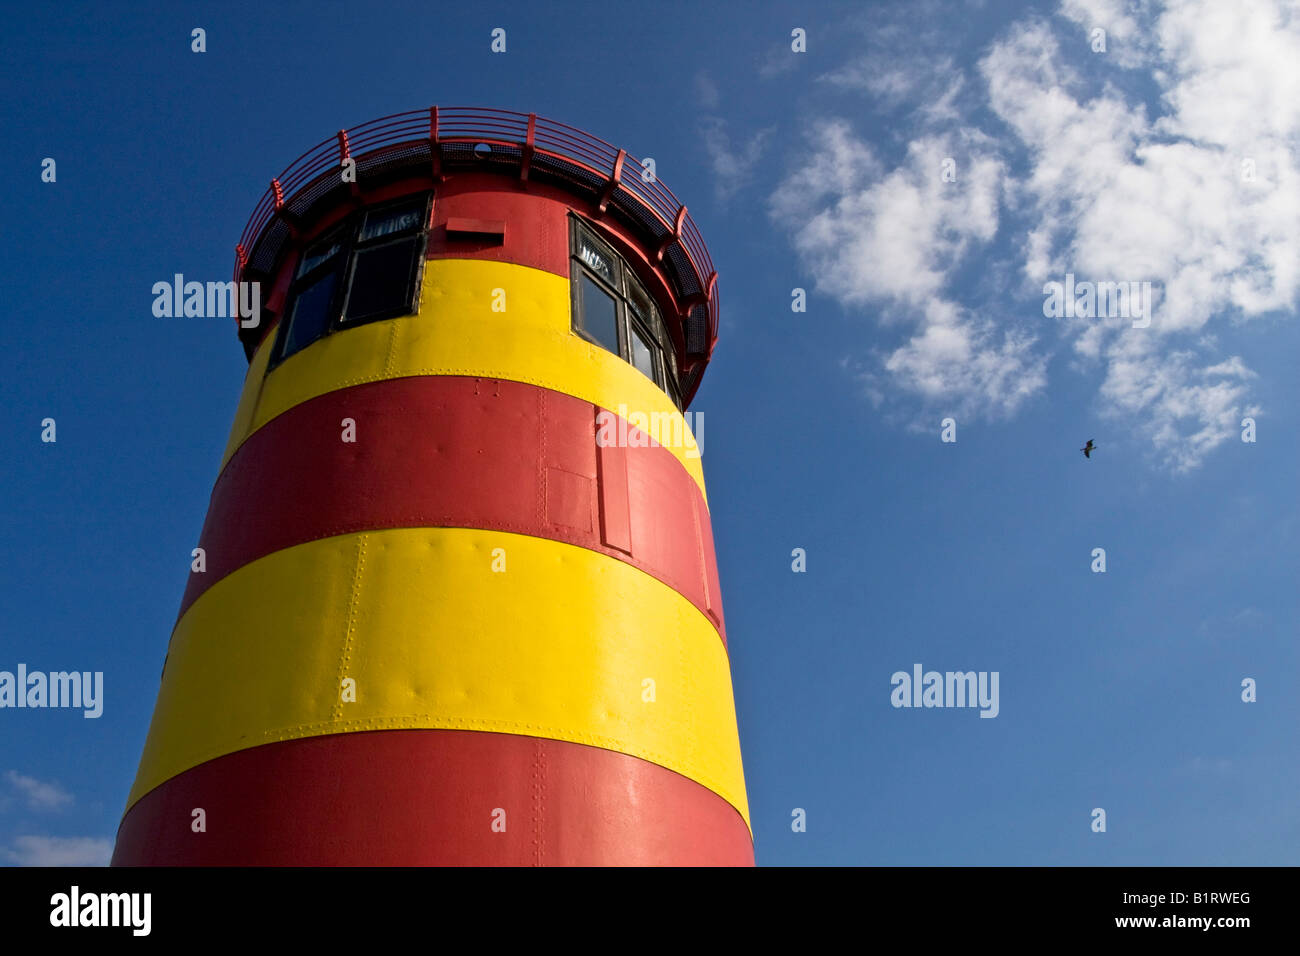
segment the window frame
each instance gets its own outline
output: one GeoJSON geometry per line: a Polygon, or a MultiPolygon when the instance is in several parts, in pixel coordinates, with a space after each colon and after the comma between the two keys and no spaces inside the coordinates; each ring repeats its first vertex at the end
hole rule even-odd
{"type": "Polygon", "coordinates": [[[574,288],[575,309],[573,315],[573,328],[583,339],[600,348],[610,351],[608,347],[597,335],[586,328],[584,321],[586,312],[584,302],[585,291],[582,280],[586,277],[599,289],[609,295],[615,306],[615,331],[617,348],[612,352],[621,358],[625,348],[625,336],[621,314],[621,299],[619,294],[596,274],[575,261],[571,271],[571,278],[574,288]]]}
{"type": "Polygon", "coordinates": [[[664,377],[661,358],[662,347],[656,338],[633,313],[628,307],[626,324],[629,335],[628,349],[629,363],[640,370],[635,361],[633,337],[639,340],[649,350],[651,369],[650,378],[662,389],[666,388],[663,383],[664,377]]]}
{"type": "Polygon", "coordinates": [[[585,340],[605,350],[611,350],[584,326],[585,313],[582,278],[587,277],[614,300],[616,307],[617,356],[643,375],[633,360],[632,337],[633,331],[650,350],[652,373],[648,378],[681,409],[680,388],[671,349],[665,349],[665,340],[671,343],[661,308],[646,286],[623,257],[576,214],[570,215],[571,330],[585,340]],[[613,284],[582,258],[581,252],[584,242],[610,261],[613,284]],[[645,321],[638,314],[633,301],[649,308],[650,314],[645,321]]]}
{"type": "Polygon", "coordinates": [[[335,288],[326,307],[326,331],[314,341],[329,334],[329,322],[337,306],[341,282],[347,264],[346,229],[345,224],[338,224],[309,243],[304,245],[293,267],[293,275],[286,297],[272,357],[269,367],[273,367],[302,349],[285,356],[284,351],[288,344],[301,295],[331,273],[335,274],[335,288]],[[323,260],[306,272],[301,271],[310,252],[328,244],[336,244],[340,247],[332,256],[323,260]]]}
{"type": "Polygon", "coordinates": [[[388,319],[419,314],[433,192],[428,191],[358,208],[298,250],[277,333],[267,370],[268,374],[288,359],[333,334],[388,319]],[[352,296],[354,279],[359,255],[384,245],[413,241],[412,266],[408,279],[406,304],[379,311],[359,320],[344,321],[352,296]],[[285,352],[299,295],[326,275],[331,270],[337,270],[336,285],[329,303],[325,331],[313,340],[287,356],[285,352]],[[416,206],[422,212],[413,226],[361,240],[360,236],[371,216],[404,206],[416,206]],[[309,252],[328,242],[338,242],[341,248],[336,254],[302,275],[298,274],[309,252]]]}
{"type": "Polygon", "coordinates": [[[373,239],[353,246],[350,252],[345,284],[341,288],[342,300],[339,305],[335,326],[330,331],[356,328],[372,322],[410,315],[419,315],[419,291],[421,284],[427,236],[415,234],[379,237],[382,241],[373,239]],[[352,302],[356,272],[363,255],[388,246],[411,243],[411,258],[406,277],[406,287],[405,304],[378,310],[358,319],[348,319],[348,310],[352,302]]]}

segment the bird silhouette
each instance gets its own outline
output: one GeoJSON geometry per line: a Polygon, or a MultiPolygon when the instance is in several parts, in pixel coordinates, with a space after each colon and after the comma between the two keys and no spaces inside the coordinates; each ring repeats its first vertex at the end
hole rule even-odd
{"type": "Polygon", "coordinates": [[[1090,438],[1080,450],[1084,453],[1085,457],[1090,459],[1090,453],[1095,447],[1094,441],[1090,438]]]}

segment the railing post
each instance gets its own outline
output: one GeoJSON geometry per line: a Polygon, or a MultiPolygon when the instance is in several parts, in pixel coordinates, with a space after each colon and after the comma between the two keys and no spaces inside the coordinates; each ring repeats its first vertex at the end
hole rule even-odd
{"type": "Polygon", "coordinates": [[[673,242],[681,240],[682,227],[687,211],[687,207],[683,204],[679,209],[676,216],[673,228],[673,232],[663,240],[656,253],[656,261],[662,261],[664,255],[667,249],[673,242]]]}
{"type": "Polygon", "coordinates": [[[521,181],[527,181],[532,157],[534,153],[534,148],[536,117],[536,113],[529,113],[525,143],[522,153],[522,158],[520,170],[520,177],[521,181]]]}
{"type": "Polygon", "coordinates": [[[718,329],[718,318],[719,308],[716,289],[718,276],[715,269],[710,275],[706,285],[707,299],[707,305],[709,316],[709,339],[707,353],[710,357],[717,339],[718,329]]]}
{"type": "MultiPolygon", "coordinates": [[[[345,167],[350,157],[350,144],[346,130],[340,129],[337,135],[339,145],[340,167],[345,167]]],[[[355,201],[360,197],[360,189],[356,174],[355,165],[352,178],[349,183],[351,195],[355,201]]]]}
{"type": "Polygon", "coordinates": [[[429,137],[431,152],[432,178],[436,182],[441,182],[443,178],[441,160],[439,107],[435,105],[430,108],[429,127],[429,137]]]}
{"type": "Polygon", "coordinates": [[[622,172],[627,155],[626,150],[620,149],[617,155],[612,174],[605,187],[599,200],[597,208],[600,213],[604,214],[615,190],[621,182],[622,172]]]}

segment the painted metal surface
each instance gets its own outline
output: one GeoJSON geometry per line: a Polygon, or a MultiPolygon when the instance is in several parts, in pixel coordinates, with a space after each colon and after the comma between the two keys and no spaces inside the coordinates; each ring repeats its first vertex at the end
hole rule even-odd
{"type": "Polygon", "coordinates": [[[293,407],[253,434],[230,460],[215,486],[199,544],[205,553],[205,570],[190,576],[180,612],[227,574],[276,550],[341,533],[402,527],[457,527],[507,531],[568,542],[629,562],[685,596],[724,633],[713,542],[698,532],[709,520],[702,494],[677,458],[663,446],[597,447],[597,406],[564,394],[514,382],[453,376],[414,376],[334,390],[293,407]],[[341,441],[343,421],[351,421],[353,441],[341,441]]]}
{"type": "Polygon", "coordinates": [[[621,560],[560,542],[495,531],[442,528],[406,528],[331,537],[275,552],[228,575],[205,592],[185,613],[174,631],[152,723],[130,803],[176,774],[220,755],[260,744],[323,734],[406,728],[472,729],[540,736],[603,747],[657,763],[712,789],[748,817],[727,654],[710,620],[674,590],[621,560]],[[654,688],[654,702],[644,700],[648,685],[654,688]],[[356,699],[346,700],[349,680],[356,699]]]}
{"type": "MultiPolygon", "coordinates": [[[[606,409],[657,415],[684,427],[684,419],[663,391],[623,359],[579,337],[571,330],[569,280],[546,272],[512,264],[473,260],[432,260],[426,263],[419,314],[364,325],[328,336],[285,361],[268,375],[265,371],[273,338],[268,336],[253,358],[237,410],[223,464],[252,432],[299,403],[334,390],[364,383],[417,375],[459,375],[524,382],[576,397],[606,409]],[[493,311],[494,289],[505,291],[505,311],[493,311]]],[[[689,445],[671,449],[704,493],[702,461],[689,445]]]]}
{"type": "Polygon", "coordinates": [[[178,775],[136,802],[123,821],[113,858],[114,865],[396,865],[752,865],[752,839],[743,819],[728,802],[686,778],[644,760],[591,746],[517,735],[444,730],[410,730],[318,736],[241,750],[178,775]],[[194,831],[194,808],[204,808],[205,832],[194,831]]]}

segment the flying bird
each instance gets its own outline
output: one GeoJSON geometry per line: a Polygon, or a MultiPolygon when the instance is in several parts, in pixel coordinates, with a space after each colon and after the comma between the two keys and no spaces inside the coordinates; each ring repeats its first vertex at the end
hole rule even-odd
{"type": "Polygon", "coordinates": [[[1090,438],[1080,450],[1084,453],[1085,457],[1090,459],[1090,453],[1095,447],[1094,441],[1090,438]]]}

